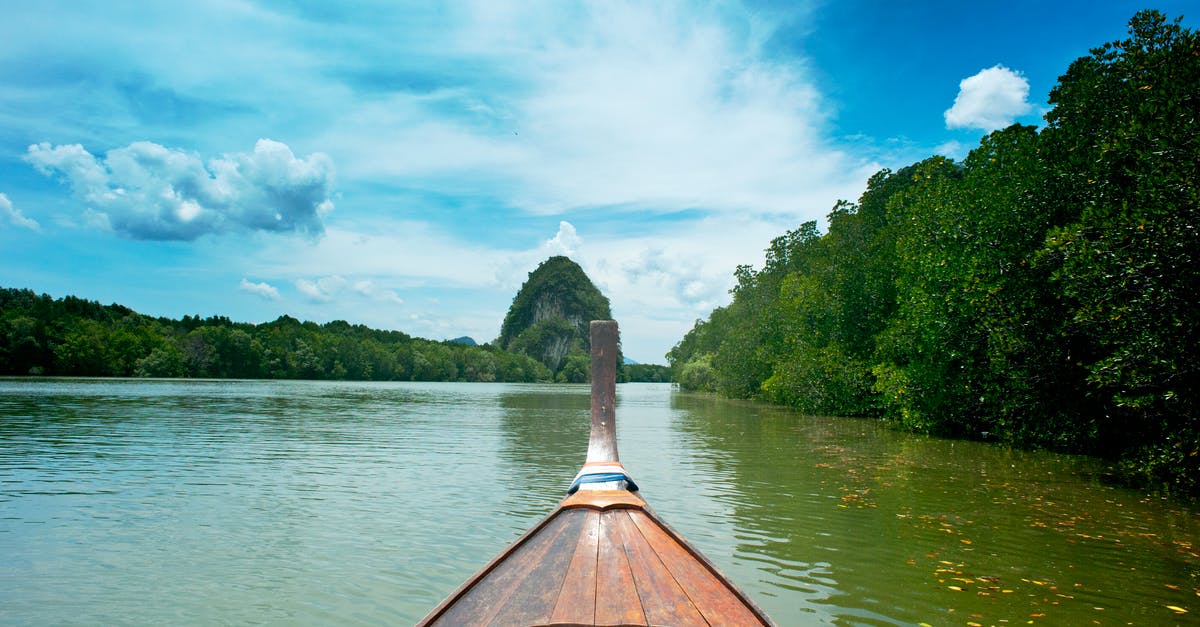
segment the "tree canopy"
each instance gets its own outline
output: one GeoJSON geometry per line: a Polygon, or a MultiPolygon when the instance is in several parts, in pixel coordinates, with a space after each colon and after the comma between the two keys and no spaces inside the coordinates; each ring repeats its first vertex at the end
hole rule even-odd
{"type": "Polygon", "coordinates": [[[146,317],[120,305],[106,305],[69,296],[59,299],[25,290],[0,289],[0,375],[136,376],[167,377],[329,379],[400,381],[497,381],[526,382],[551,380],[551,373],[537,360],[490,346],[475,347],[457,342],[437,342],[413,337],[398,331],[380,331],[338,320],[322,325],[285,316],[263,324],[236,323],[225,317],[186,316],[178,320],[146,317]]]}
{"type": "Polygon", "coordinates": [[[696,324],[668,355],[682,387],[785,403],[813,413],[884,417],[918,431],[1098,454],[1122,460],[1127,476],[1166,482],[1193,493],[1200,492],[1200,197],[1196,177],[1200,167],[1200,47],[1196,34],[1156,11],[1142,11],[1131,20],[1128,39],[1106,44],[1072,63],[1052,91],[1045,129],[1016,125],[989,135],[961,162],[935,156],[897,171],[883,170],[871,178],[859,202],[839,202],[831,211],[826,234],[810,222],[770,242],[763,268],[738,267],[732,302],[696,324]]]}

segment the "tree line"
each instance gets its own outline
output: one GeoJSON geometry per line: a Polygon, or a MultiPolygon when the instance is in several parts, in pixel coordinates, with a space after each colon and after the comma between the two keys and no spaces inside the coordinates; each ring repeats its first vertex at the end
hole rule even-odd
{"type": "Polygon", "coordinates": [[[475,346],[415,338],[398,331],[380,331],[338,320],[322,325],[285,316],[263,324],[236,323],[224,316],[186,316],[178,320],[141,315],[121,305],[104,305],[72,296],[56,299],[27,290],[0,289],[0,374],[78,376],[325,379],[393,381],[431,381],[530,382],[551,380],[551,373],[536,359],[487,346],[475,346]]]}
{"type": "MultiPolygon", "coordinates": [[[[147,317],[119,304],[106,305],[72,296],[58,299],[26,289],[0,288],[0,375],[16,376],[39,375],[68,376],[159,377],[394,381],[555,382],[555,374],[537,359],[488,344],[477,346],[455,341],[439,342],[336,320],[322,325],[285,316],[263,324],[238,323],[223,316],[185,316],[179,320],[147,317]]],[[[628,364],[621,369],[622,381],[668,381],[671,373],[665,366],[628,364]]],[[[580,381],[588,381],[585,362],[580,381]]]]}
{"type": "Polygon", "coordinates": [[[1072,63],[1051,92],[1045,128],[1016,125],[989,135],[961,162],[937,156],[871,177],[860,200],[835,204],[823,235],[812,221],[771,241],[762,269],[738,266],[732,301],[697,324],[667,355],[682,387],[787,404],[810,413],[882,417],[916,431],[1105,456],[1119,461],[1125,477],[1167,484],[1193,494],[1200,493],[1200,197],[1197,186],[1200,169],[1200,48],[1196,33],[1154,11],[1142,11],[1130,21],[1130,38],[1104,45],[1072,63]]]}

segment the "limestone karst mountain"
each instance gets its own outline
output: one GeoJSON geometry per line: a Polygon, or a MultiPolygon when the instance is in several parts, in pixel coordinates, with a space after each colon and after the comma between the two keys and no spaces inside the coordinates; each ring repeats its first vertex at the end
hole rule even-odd
{"type": "Polygon", "coordinates": [[[497,344],[504,349],[525,354],[542,362],[555,374],[557,380],[571,382],[587,382],[590,320],[611,319],[610,302],[596,287],[578,264],[564,256],[554,256],[541,263],[529,276],[516,295],[503,323],[497,344]]]}

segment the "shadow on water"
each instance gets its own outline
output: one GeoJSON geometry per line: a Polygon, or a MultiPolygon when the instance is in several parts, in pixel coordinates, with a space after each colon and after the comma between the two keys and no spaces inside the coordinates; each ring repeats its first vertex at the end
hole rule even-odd
{"type": "Polygon", "coordinates": [[[675,392],[671,397],[675,428],[689,441],[699,464],[730,483],[719,497],[731,506],[737,529],[737,557],[756,566],[760,578],[753,591],[780,623],[893,624],[1046,620],[1055,624],[1080,624],[1094,621],[1173,622],[1176,608],[1196,607],[1200,588],[1200,558],[1195,513],[1186,505],[1103,484],[1104,465],[1094,459],[1015,450],[997,445],[937,439],[896,432],[879,421],[802,416],[781,408],[675,392]]]}

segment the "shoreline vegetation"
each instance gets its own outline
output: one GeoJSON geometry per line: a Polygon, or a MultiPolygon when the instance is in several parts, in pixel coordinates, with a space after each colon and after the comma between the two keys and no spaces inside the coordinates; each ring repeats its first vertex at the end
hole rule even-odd
{"type": "Polygon", "coordinates": [[[990,134],[961,162],[938,156],[872,177],[858,202],[839,201],[833,208],[824,235],[813,221],[770,242],[763,269],[738,266],[732,302],[699,321],[667,356],[682,388],[779,403],[813,414],[878,417],[913,431],[1097,456],[1115,461],[1124,482],[1162,486],[1193,497],[1200,495],[1200,132],[1200,43],[1196,34],[1156,11],[1141,11],[1129,23],[1130,39],[1106,44],[1072,63],[1051,92],[1045,128],[1017,125],[990,134]]]}
{"type": "MultiPolygon", "coordinates": [[[[413,337],[398,331],[384,331],[340,321],[318,324],[284,316],[263,324],[239,323],[222,316],[185,316],[181,319],[154,318],[117,304],[107,305],[71,296],[58,299],[26,289],[0,288],[0,375],[193,378],[501,382],[555,382],[555,375],[537,359],[490,345],[472,346],[459,340],[436,341],[413,337]]],[[[663,366],[626,365],[623,381],[666,381],[670,375],[663,366]]]]}

